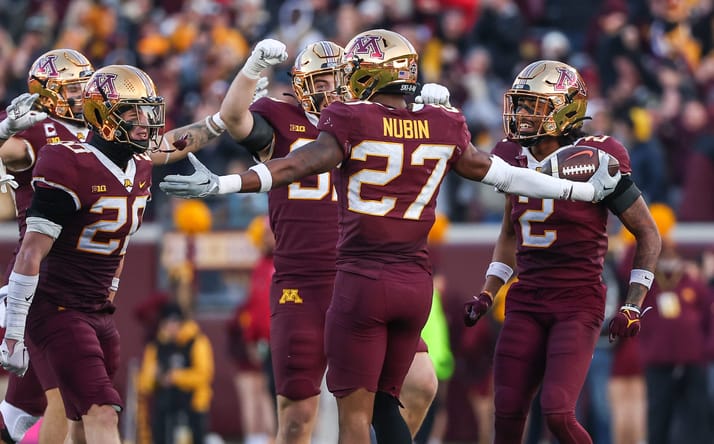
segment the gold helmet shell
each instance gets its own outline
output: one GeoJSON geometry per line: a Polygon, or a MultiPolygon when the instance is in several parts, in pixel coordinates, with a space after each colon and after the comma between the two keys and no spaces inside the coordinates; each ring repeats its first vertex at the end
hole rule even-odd
{"type": "Polygon", "coordinates": [[[326,105],[341,98],[337,95],[340,89],[339,82],[341,78],[340,69],[344,50],[341,46],[329,41],[319,41],[309,45],[298,54],[292,69],[292,85],[297,98],[304,110],[318,115],[323,101],[326,105]],[[330,91],[319,91],[315,84],[316,77],[332,73],[336,90],[330,91]]]}
{"type": "Polygon", "coordinates": [[[65,86],[77,84],[83,89],[87,81],[94,71],[92,64],[85,56],[76,50],[68,49],[54,49],[43,54],[35,60],[28,74],[28,91],[32,94],[37,93],[39,96],[37,102],[42,109],[52,116],[78,122],[84,122],[81,114],[76,114],[71,110],[74,104],[65,97],[65,86]]]}
{"type": "Polygon", "coordinates": [[[152,144],[155,150],[160,146],[165,120],[165,106],[163,97],[158,96],[154,83],[144,71],[130,65],[109,65],[96,71],[89,80],[85,88],[83,106],[86,123],[104,140],[133,145],[135,152],[145,152],[152,144]],[[149,133],[148,141],[130,139],[130,132],[134,126],[148,127],[149,133]],[[135,110],[139,120],[129,121],[122,119],[121,114],[130,109],[135,110]]]}
{"type": "Polygon", "coordinates": [[[403,36],[395,32],[383,29],[376,29],[363,32],[354,37],[345,47],[344,64],[343,69],[345,78],[344,83],[352,97],[362,100],[367,100],[377,92],[395,94],[415,94],[417,87],[418,63],[418,56],[412,44],[403,36]]]}
{"type": "Polygon", "coordinates": [[[562,136],[583,125],[587,107],[587,90],[583,80],[575,68],[562,62],[549,60],[540,60],[530,64],[517,75],[512,86],[504,95],[503,125],[508,139],[524,143],[532,143],[542,136],[562,136]],[[520,128],[525,119],[537,124],[536,130],[521,134],[520,128]],[[532,102],[532,110],[528,109],[528,113],[523,113],[519,108],[519,101],[532,102]]]}

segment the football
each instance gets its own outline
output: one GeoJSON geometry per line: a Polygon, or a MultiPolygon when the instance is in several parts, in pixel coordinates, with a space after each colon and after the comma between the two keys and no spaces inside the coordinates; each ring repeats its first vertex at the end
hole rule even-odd
{"type": "MultiPolygon", "coordinates": [[[[584,182],[588,181],[598,168],[600,163],[597,148],[585,146],[568,146],[560,149],[548,158],[540,171],[552,176],[579,182],[584,182]]],[[[610,175],[615,175],[619,168],[619,163],[615,157],[610,156],[609,160],[608,169],[610,175]]]]}

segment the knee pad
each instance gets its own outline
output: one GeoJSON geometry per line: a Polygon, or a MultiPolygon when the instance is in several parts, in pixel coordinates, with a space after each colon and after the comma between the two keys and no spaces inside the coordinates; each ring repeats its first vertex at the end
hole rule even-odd
{"type": "Polygon", "coordinates": [[[10,438],[15,442],[19,442],[27,431],[29,429],[41,418],[38,416],[33,416],[3,400],[0,404],[0,413],[2,416],[5,424],[5,428],[10,438]]]}
{"type": "Polygon", "coordinates": [[[574,442],[575,443],[592,443],[590,436],[578,422],[573,411],[565,413],[552,413],[544,415],[546,420],[547,425],[552,434],[557,438],[559,442],[566,443],[574,442]]]}

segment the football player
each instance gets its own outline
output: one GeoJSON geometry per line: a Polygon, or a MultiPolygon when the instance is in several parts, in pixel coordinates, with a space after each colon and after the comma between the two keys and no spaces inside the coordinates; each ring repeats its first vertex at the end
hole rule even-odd
{"type": "MultiPolygon", "coordinates": [[[[263,192],[295,183],[304,177],[333,170],[338,202],[338,229],[336,272],[333,293],[325,320],[328,389],[337,397],[340,443],[369,443],[369,425],[372,417],[398,417],[400,389],[413,359],[432,299],[432,278],[426,239],[434,218],[436,196],[445,174],[452,168],[463,177],[480,180],[505,190],[551,198],[570,198],[587,201],[600,200],[613,189],[619,177],[611,177],[602,166],[588,183],[574,183],[510,165],[475,149],[463,115],[453,108],[420,104],[408,107],[406,97],[417,92],[417,55],[411,43],[398,33],[377,28],[357,35],[346,46],[341,68],[347,93],[356,100],[345,102],[335,101],[321,111],[316,139],[282,157],[255,165],[248,172],[218,177],[189,155],[197,171],[189,176],[169,175],[159,184],[162,190],[180,197],[199,197],[236,192],[263,192]]],[[[403,421],[399,427],[389,427],[384,443],[412,443],[409,429],[403,421]]]]}
{"type": "MultiPolygon", "coordinates": [[[[0,160],[11,172],[16,182],[14,195],[20,236],[16,252],[26,233],[26,213],[31,201],[33,192],[31,184],[32,169],[40,150],[45,144],[61,140],[84,141],[88,133],[82,115],[82,96],[84,85],[94,71],[93,66],[83,54],[71,49],[55,49],[42,54],[33,63],[28,73],[28,92],[15,99],[17,105],[8,110],[7,120],[18,120],[17,115],[24,115],[24,121],[10,126],[9,131],[0,131],[0,160]]],[[[40,417],[44,416],[40,434],[41,441],[62,443],[67,433],[67,423],[57,383],[51,373],[41,385],[34,371],[34,366],[43,365],[41,355],[22,378],[10,372],[6,395],[0,406],[4,424],[1,437],[7,442],[19,442],[23,435],[40,417]]],[[[4,280],[6,283],[14,262],[10,261],[4,280]]]]}
{"type": "MultiPolygon", "coordinates": [[[[0,360],[5,368],[20,375],[27,369],[28,357],[24,342],[26,338],[38,375],[56,374],[59,386],[64,388],[66,417],[74,421],[82,420],[87,442],[118,442],[116,420],[121,401],[110,380],[118,364],[118,338],[111,314],[114,310],[113,298],[118,286],[122,262],[130,235],[137,230],[150,195],[152,164],[178,160],[222,133],[208,119],[177,129],[162,137],[164,122],[164,104],[152,81],[142,70],[126,65],[113,65],[98,70],[88,79],[82,95],[82,112],[92,133],[91,144],[69,139],[48,144],[41,149],[32,172],[35,191],[27,208],[27,228],[9,280],[6,336],[0,348],[0,360]],[[88,376],[98,387],[77,378],[82,373],[71,369],[81,359],[105,361],[107,366],[96,364],[88,376]],[[43,259],[43,282],[38,285],[39,264],[43,259]],[[73,336],[82,337],[82,343],[62,342],[73,336]],[[38,362],[43,356],[47,367],[42,371],[38,362]],[[29,335],[23,336],[26,316],[29,335]],[[36,288],[37,301],[31,305],[36,288]],[[88,282],[85,276],[96,276],[88,282]],[[67,319],[83,320],[74,323],[67,319]]],[[[75,427],[72,432],[79,433],[82,429],[75,427]]]]}
{"type": "MultiPolygon", "coordinates": [[[[0,185],[10,184],[15,190],[15,200],[20,236],[16,253],[24,237],[26,228],[26,213],[31,203],[33,192],[31,184],[32,170],[41,149],[47,144],[63,141],[85,142],[89,131],[84,122],[82,97],[84,86],[95,68],[83,54],[71,49],[55,49],[42,54],[33,63],[28,73],[28,92],[14,99],[8,109],[7,116],[0,124],[0,185]],[[13,174],[5,174],[5,166],[13,174]]],[[[42,384],[46,390],[44,395],[31,365],[22,378],[10,373],[6,398],[0,405],[5,427],[0,432],[4,441],[19,441],[24,434],[40,417],[45,416],[39,433],[41,441],[46,443],[63,442],[66,435],[66,423],[64,409],[54,380],[51,376],[42,384]]],[[[166,133],[160,149],[151,150],[149,154],[154,164],[163,164],[177,161],[186,157],[187,153],[199,149],[222,132],[205,119],[166,133]]],[[[262,83],[256,91],[257,96],[264,95],[267,84],[262,83]]],[[[6,283],[14,264],[14,259],[8,266],[5,278],[6,283]]],[[[118,273],[112,288],[118,288],[118,273]]]]}
{"type": "Polygon", "coordinates": [[[611,338],[633,336],[639,331],[642,302],[652,282],[655,263],[660,250],[659,234],[645,202],[632,180],[628,153],[618,140],[606,135],[587,136],[581,128],[586,117],[587,95],[586,85],[573,67],[557,61],[541,60],[531,64],[521,71],[505,94],[503,118],[507,140],[497,144],[493,152],[511,165],[532,170],[540,169],[560,148],[572,145],[594,147],[608,153],[619,161],[621,176],[614,191],[598,204],[528,197],[519,191],[507,194],[501,230],[481,294],[465,305],[464,321],[470,327],[487,311],[500,287],[518,270],[518,281],[510,287],[506,301],[505,321],[496,346],[494,362],[495,394],[495,444],[520,443],[530,404],[536,390],[542,385],[541,404],[548,428],[560,443],[592,443],[591,438],[575,417],[575,405],[584,382],[604,318],[606,293],[601,278],[608,240],[606,228],[609,209],[635,236],[637,244],[626,302],[609,325],[611,338]]]}
{"type": "MultiPolygon", "coordinates": [[[[337,204],[331,173],[325,172],[295,181],[285,188],[278,188],[269,192],[269,217],[276,238],[275,269],[271,291],[271,353],[277,391],[278,421],[277,443],[309,443],[316,419],[320,386],[326,367],[324,344],[324,319],[332,295],[335,272],[337,233],[337,204]]],[[[291,71],[294,100],[284,101],[267,98],[251,103],[244,93],[253,89],[262,70],[285,59],[285,44],[268,39],[257,43],[252,56],[234,80],[216,117],[236,141],[247,149],[260,161],[287,156],[293,150],[316,139],[318,134],[317,123],[321,111],[332,102],[342,100],[339,68],[344,49],[332,42],[322,41],[310,44],[297,55],[291,71]]],[[[436,384],[433,368],[422,342],[407,379],[408,395],[403,399],[408,415],[408,423],[413,434],[417,432],[435,394],[436,384]]],[[[424,101],[448,100],[448,90],[425,84],[427,91],[424,101]]]]}

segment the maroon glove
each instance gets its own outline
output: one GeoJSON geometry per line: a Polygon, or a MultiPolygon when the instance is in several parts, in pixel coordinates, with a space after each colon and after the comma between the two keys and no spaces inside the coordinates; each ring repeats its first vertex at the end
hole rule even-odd
{"type": "Polygon", "coordinates": [[[612,342],[619,337],[624,338],[636,336],[639,332],[641,327],[640,323],[641,315],[640,307],[634,304],[624,304],[610,322],[609,327],[609,341],[612,342]]]}
{"type": "Polygon", "coordinates": [[[493,302],[493,296],[487,291],[482,291],[478,296],[474,296],[473,300],[465,303],[464,306],[464,322],[467,327],[474,326],[479,319],[489,310],[493,302]]]}

